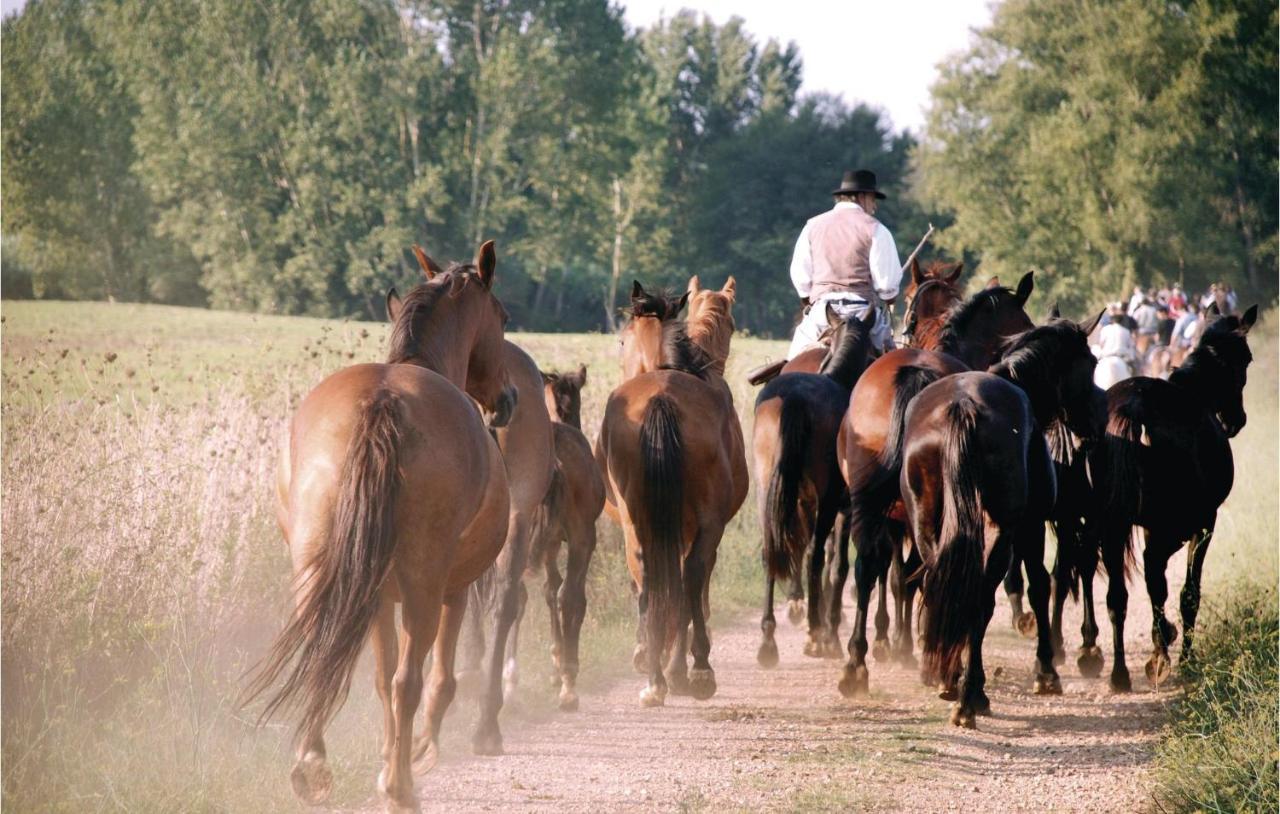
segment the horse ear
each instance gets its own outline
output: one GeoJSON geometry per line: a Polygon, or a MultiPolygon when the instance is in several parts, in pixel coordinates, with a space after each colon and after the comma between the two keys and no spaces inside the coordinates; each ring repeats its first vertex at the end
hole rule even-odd
{"type": "Polygon", "coordinates": [[[1206,316],[1213,316],[1217,317],[1222,315],[1219,309],[1216,301],[1213,301],[1205,311],[1206,316]]]}
{"type": "Polygon", "coordinates": [[[720,292],[728,297],[733,301],[736,301],[736,280],[731,274],[727,279],[720,292]]]}
{"type": "Polygon", "coordinates": [[[1258,311],[1258,306],[1255,304],[1248,309],[1241,318],[1241,325],[1239,332],[1243,335],[1247,334],[1257,321],[1258,311]]]}
{"type": "Polygon", "coordinates": [[[494,240],[484,242],[477,253],[475,264],[479,272],[480,278],[487,289],[491,290],[496,270],[496,254],[494,240]]]}
{"type": "Polygon", "coordinates": [[[922,271],[921,271],[917,257],[912,257],[910,269],[911,273],[911,278],[917,287],[921,285],[924,281],[924,276],[922,271]]]}
{"type": "MultiPolygon", "coordinates": [[[[1093,320],[1088,323],[1081,323],[1081,327],[1084,331],[1086,335],[1092,335],[1093,332],[1097,327],[1106,309],[1103,309],[1097,314],[1093,320]]],[[[1055,313],[1056,311],[1056,304],[1055,306],[1055,313]]]]}
{"type": "Polygon", "coordinates": [[[413,244],[412,250],[425,276],[428,281],[432,279],[437,275],[443,272],[443,269],[431,258],[426,254],[422,247],[417,244],[413,244]]]}
{"type": "Polygon", "coordinates": [[[397,321],[403,307],[402,301],[397,292],[394,286],[388,290],[386,297],[386,305],[388,317],[388,321],[393,322],[397,321]]]}
{"type": "Polygon", "coordinates": [[[1020,305],[1024,306],[1033,291],[1034,287],[1033,271],[1028,271],[1019,282],[1015,292],[1015,296],[1020,305]]]}
{"type": "Polygon", "coordinates": [[[1002,287],[998,276],[992,276],[987,282],[985,288],[988,289],[992,289],[1002,287]]]}
{"type": "Polygon", "coordinates": [[[687,289],[687,293],[698,293],[701,289],[700,281],[698,275],[692,275],[688,282],[687,289]]]}
{"type": "Polygon", "coordinates": [[[831,328],[837,328],[843,321],[839,315],[828,301],[825,305],[825,317],[827,325],[831,328]]]}
{"type": "Polygon", "coordinates": [[[540,374],[542,378],[544,385],[548,385],[553,383],[556,379],[556,374],[552,373],[548,373],[540,370],[540,374]]]}
{"type": "Polygon", "coordinates": [[[668,316],[669,317],[673,317],[679,314],[681,310],[683,310],[687,304],[688,300],[690,296],[690,292],[686,291],[681,297],[674,308],[668,316]]]}
{"type": "Polygon", "coordinates": [[[1059,309],[1058,303],[1055,301],[1049,313],[1049,319],[1057,319],[1061,318],[1061,313],[1059,309]]]}
{"type": "Polygon", "coordinates": [[[631,294],[631,299],[634,301],[645,296],[644,290],[641,284],[637,281],[633,279],[633,286],[631,294]]]}
{"type": "Polygon", "coordinates": [[[581,364],[576,374],[575,378],[578,388],[581,389],[586,384],[587,378],[587,367],[585,364],[581,364]]]}
{"type": "Polygon", "coordinates": [[[953,284],[958,280],[962,273],[964,265],[963,261],[957,263],[953,271],[945,277],[945,282],[949,284],[953,284]]]}

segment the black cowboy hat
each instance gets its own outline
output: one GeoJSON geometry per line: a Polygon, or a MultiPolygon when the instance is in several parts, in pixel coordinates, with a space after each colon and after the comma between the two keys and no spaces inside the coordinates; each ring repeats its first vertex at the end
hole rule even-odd
{"type": "Polygon", "coordinates": [[[844,171],[841,186],[833,191],[832,195],[863,193],[873,193],[877,199],[884,200],[887,196],[877,190],[877,178],[873,172],[866,170],[844,171]]]}

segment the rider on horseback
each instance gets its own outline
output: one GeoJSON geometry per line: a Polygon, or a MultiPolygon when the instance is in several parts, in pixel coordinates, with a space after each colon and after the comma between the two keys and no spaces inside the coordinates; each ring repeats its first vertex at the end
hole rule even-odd
{"type": "Polygon", "coordinates": [[[842,318],[862,317],[869,308],[878,311],[872,343],[880,353],[893,347],[887,306],[892,304],[898,293],[902,270],[894,240],[889,230],[874,217],[878,203],[885,195],[877,190],[875,174],[867,170],[845,171],[840,187],[834,190],[835,205],[832,209],[809,220],[801,231],[795,247],[790,273],[797,292],[806,306],[805,315],[797,327],[787,357],[791,359],[808,347],[818,343],[821,335],[827,328],[827,304],[842,318]]]}

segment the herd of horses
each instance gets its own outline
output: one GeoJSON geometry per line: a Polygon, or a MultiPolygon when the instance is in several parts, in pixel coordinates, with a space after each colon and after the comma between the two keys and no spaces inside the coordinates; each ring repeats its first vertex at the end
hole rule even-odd
{"type": "MultiPolygon", "coordinates": [[[[670,692],[706,700],[717,691],[708,628],[711,577],[724,529],[746,500],[749,484],[746,444],[724,371],[734,330],[735,281],[707,290],[695,276],[679,295],[635,285],[621,341],[622,383],[610,394],[594,447],[579,426],[586,371],[542,374],[529,355],[503,336],[508,314],[493,293],[497,261],[489,241],[470,263],[441,266],[414,246],[425,279],[403,297],[389,291],[390,346],[385,364],[357,364],[330,375],[305,397],[290,424],[277,476],[278,519],[293,565],[294,612],[245,691],[247,700],[270,693],[262,717],[293,709],[300,719],[292,786],[301,800],[318,804],[332,791],[322,732],[346,697],[365,641],[372,643],[384,731],[379,790],[390,810],[414,809],[413,779],[436,764],[441,721],[457,690],[457,645],[464,632],[476,641],[484,681],[473,747],[480,755],[503,752],[498,716],[515,667],[516,633],[526,600],[525,572],[544,569],[561,709],[577,709],[578,640],[586,609],[586,580],[602,509],[620,525],[638,610],[635,668],[648,677],[639,703],[659,707],[670,692]],[[414,718],[425,698],[424,726],[415,736],[414,718]],[[568,548],[566,574],[559,573],[560,546],[568,548]]],[[[1131,378],[1104,393],[1093,385],[1092,327],[1053,315],[1037,327],[1024,311],[1034,283],[1030,272],[1011,290],[994,280],[971,297],[963,296],[960,265],[935,263],[925,272],[912,261],[903,347],[877,356],[870,339],[873,317],[842,319],[830,312],[824,343],[795,358],[758,394],[752,443],[767,583],[758,662],[775,666],[774,580],[790,579],[792,612],[808,613],[807,656],[848,656],[837,686],[849,698],[869,689],[867,618],[873,588],[880,585],[873,656],[915,664],[912,616],[920,592],[921,677],[954,703],[952,722],[967,727],[988,710],[981,647],[1002,579],[1020,608],[1022,568],[1036,636],[1036,692],[1060,694],[1061,613],[1066,594],[1080,592],[1085,609],[1079,667],[1088,676],[1102,671],[1091,592],[1099,557],[1108,572],[1107,605],[1114,631],[1112,689],[1129,690],[1123,632],[1134,527],[1145,529],[1144,571],[1155,618],[1149,677],[1165,678],[1176,629],[1164,616],[1166,560],[1191,539],[1182,605],[1183,659],[1189,658],[1204,556],[1234,472],[1228,440],[1245,425],[1242,394],[1256,309],[1212,322],[1195,350],[1167,380],[1131,378]],[[846,648],[839,637],[851,539],[857,608],[846,648]],[[1053,580],[1043,564],[1046,522],[1059,539],[1053,580]],[[896,637],[889,642],[888,589],[894,596],[896,637]]]]}

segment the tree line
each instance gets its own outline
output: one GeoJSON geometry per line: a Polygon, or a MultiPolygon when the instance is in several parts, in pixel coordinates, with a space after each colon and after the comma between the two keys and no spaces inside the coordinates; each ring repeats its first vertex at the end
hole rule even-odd
{"type": "Polygon", "coordinates": [[[801,93],[802,59],[796,45],[756,38],[737,17],[720,26],[688,10],[636,31],[609,0],[35,0],[3,23],[3,296],[110,298],[297,314],[379,318],[385,288],[413,281],[416,267],[406,248],[419,241],[439,258],[467,258],[482,239],[497,239],[503,267],[503,295],[517,327],[552,330],[608,329],[632,279],[677,285],[694,272],[713,284],[733,273],[744,291],[738,325],[759,333],[787,333],[798,309],[786,270],[802,222],[827,207],[842,168],[872,168],[892,195],[880,212],[905,256],[931,221],[943,228],[934,248],[1000,274],[1041,268],[1048,290],[1068,305],[1099,302],[1102,287],[1179,277],[1189,285],[1216,278],[1274,297],[1276,245],[1275,8],[1251,3],[1008,1],[966,52],[944,63],[924,133],[895,132],[880,111],[831,96],[801,93]]]}

